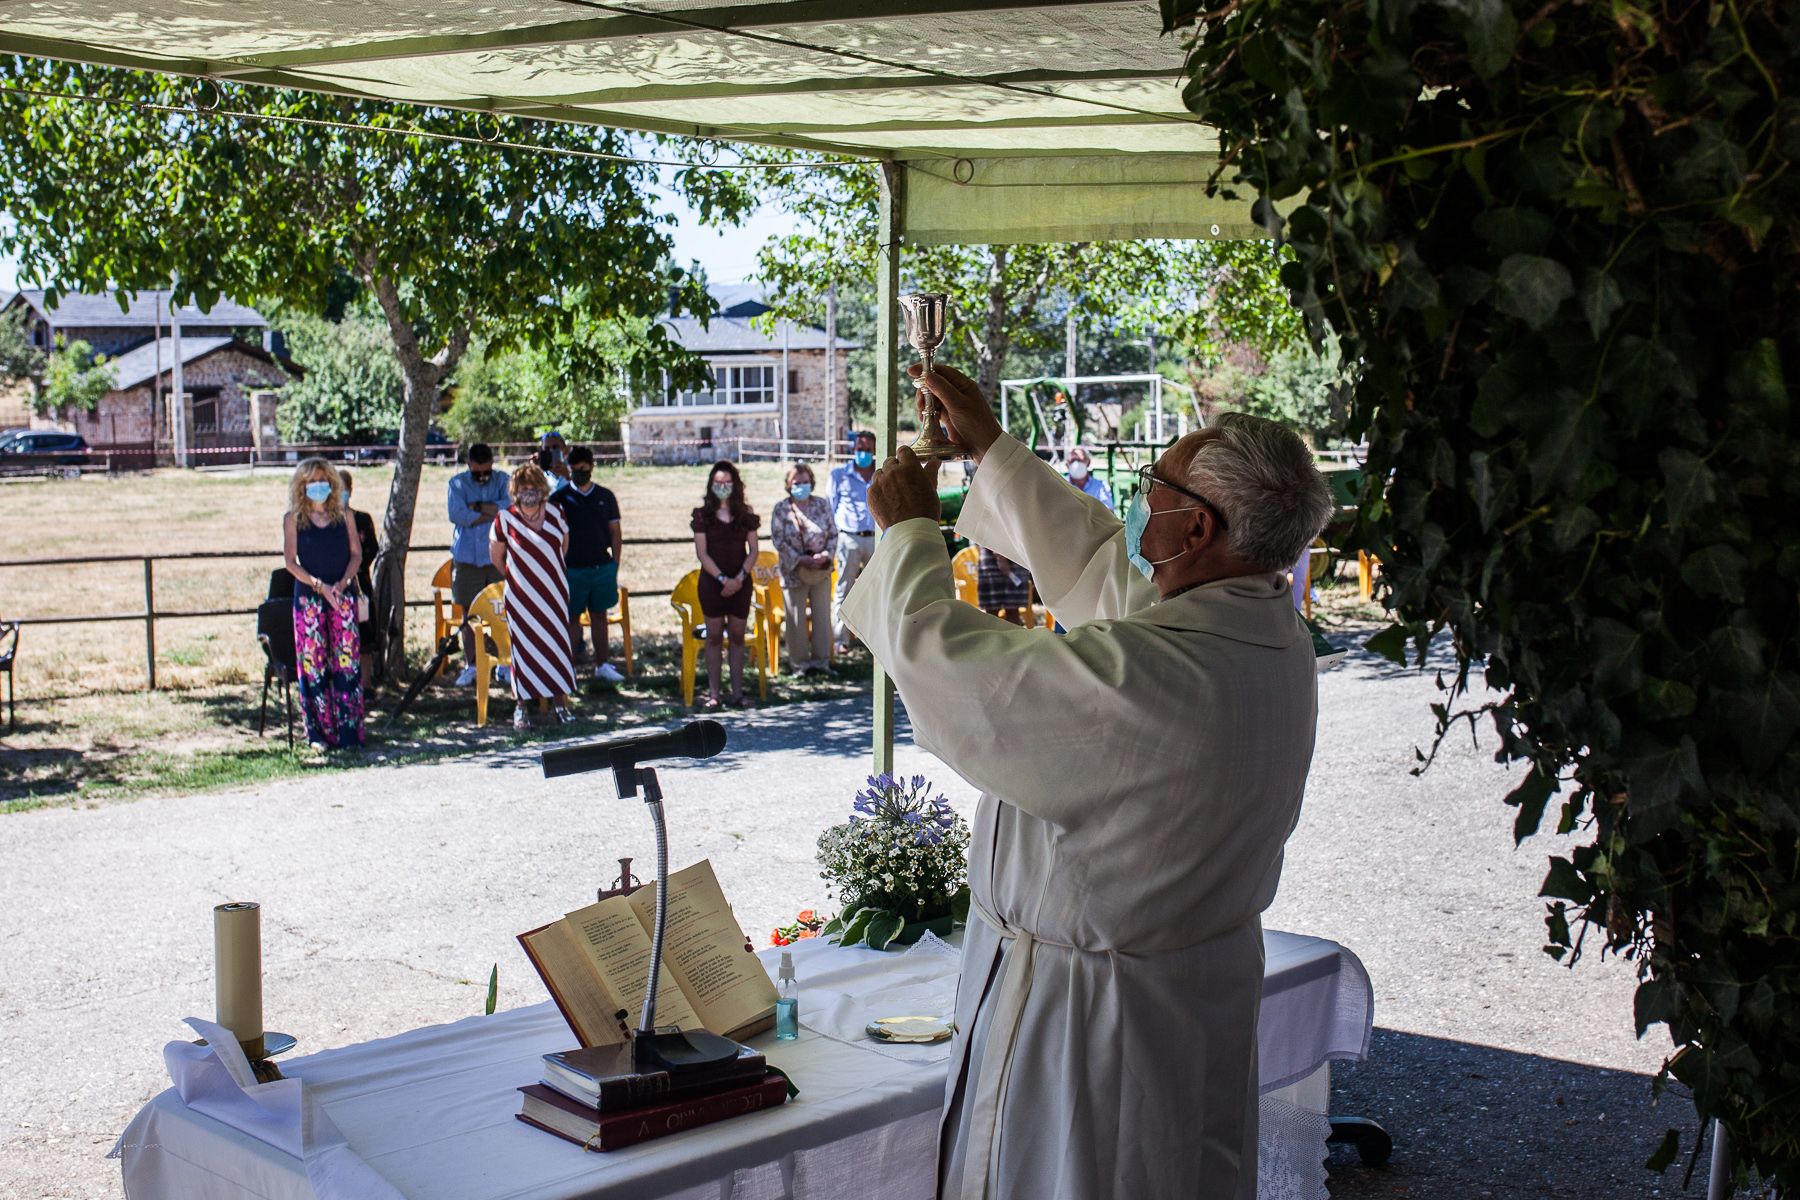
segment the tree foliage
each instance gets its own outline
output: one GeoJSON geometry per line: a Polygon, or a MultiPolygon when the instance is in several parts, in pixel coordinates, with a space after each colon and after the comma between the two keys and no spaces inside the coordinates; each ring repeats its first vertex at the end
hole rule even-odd
{"type": "Polygon", "coordinates": [[[1342,440],[1348,422],[1353,373],[1343,361],[1336,339],[1328,338],[1317,348],[1303,341],[1283,347],[1261,363],[1259,371],[1228,367],[1222,373],[1220,407],[1247,412],[1286,424],[1301,433],[1315,448],[1326,448],[1342,440]]]}
{"type": "Polygon", "coordinates": [[[6,386],[23,381],[37,381],[45,365],[45,355],[32,343],[28,328],[27,311],[22,304],[0,315],[0,386],[6,386]]]}
{"type": "Polygon", "coordinates": [[[348,311],[339,322],[300,312],[280,312],[276,319],[287,338],[289,355],[305,372],[284,387],[276,418],[282,438],[290,442],[362,445],[390,443],[400,426],[405,401],[403,376],[379,316],[366,304],[348,311]]]}
{"type": "Polygon", "coordinates": [[[44,364],[41,385],[32,396],[32,409],[40,415],[93,411],[103,396],[115,386],[116,372],[104,356],[96,355],[91,345],[80,339],[64,344],[59,340],[58,348],[48,356],[44,364]]]}
{"type": "MultiPolygon", "coordinates": [[[[575,313],[556,299],[580,286],[591,309],[605,316],[655,316],[670,304],[708,312],[711,302],[695,281],[667,265],[670,242],[653,207],[652,168],[601,156],[632,153],[627,135],[597,128],[507,121],[490,115],[406,106],[220,82],[203,89],[221,112],[250,112],[269,119],[250,121],[196,111],[192,81],[126,71],[14,58],[3,67],[6,85],[99,100],[6,96],[0,122],[0,202],[14,221],[0,247],[17,255],[22,275],[54,287],[131,290],[175,284],[175,301],[209,306],[222,295],[269,297],[320,312],[347,272],[375,300],[404,380],[404,406],[378,586],[390,619],[400,601],[426,429],[459,360],[476,338],[495,350],[573,340],[575,313]]],[[[703,212],[730,215],[742,209],[748,195],[724,173],[695,170],[674,179],[703,212]]],[[[397,662],[402,638],[388,640],[397,662]]],[[[665,339],[657,349],[679,355],[665,339]]]]}
{"type": "MultiPolygon", "coordinates": [[[[1800,458],[1793,391],[1800,376],[1800,19],[1784,0],[1576,3],[1559,0],[1244,0],[1207,15],[1191,36],[1189,106],[1220,132],[1225,182],[1255,196],[1254,214],[1294,255],[1282,274],[1297,306],[1362,366],[1350,423],[1371,445],[1358,537],[1383,560],[1383,597],[1398,623],[1373,644],[1394,654],[1447,628],[1458,665],[1439,726],[1487,714],[1500,734],[1501,757],[1532,768],[1508,798],[1520,840],[1536,831],[1554,799],[1556,828],[1584,842],[1547,872],[1549,953],[1573,958],[1587,934],[1638,963],[1637,1028],[1666,1023],[1675,1047],[1664,1072],[1690,1087],[1702,1115],[1723,1119],[1736,1153],[1787,1192],[1800,1188],[1800,684],[1796,591],[1800,581],[1800,458]],[[1466,713],[1450,710],[1479,674],[1501,697],[1466,713]]],[[[1164,0],[1172,28],[1201,16],[1194,0],[1164,0]]]]}
{"type": "MultiPolygon", "coordinates": [[[[1224,328],[1241,337],[1268,337],[1271,348],[1298,336],[1300,327],[1280,290],[1273,251],[1263,243],[1142,241],[1114,243],[910,247],[901,264],[903,290],[946,291],[952,300],[945,356],[969,364],[970,374],[992,396],[1010,355],[1021,350],[1034,359],[1048,350],[1060,357],[1062,318],[1072,306],[1082,325],[1140,333],[1154,331],[1186,344],[1203,357],[1224,328]]],[[[798,217],[796,231],[767,243],[759,255],[759,273],[778,316],[817,322],[826,285],[857,286],[871,297],[879,243],[878,176],[873,165],[859,164],[838,170],[786,174],[778,179],[768,197],[798,217]]]]}

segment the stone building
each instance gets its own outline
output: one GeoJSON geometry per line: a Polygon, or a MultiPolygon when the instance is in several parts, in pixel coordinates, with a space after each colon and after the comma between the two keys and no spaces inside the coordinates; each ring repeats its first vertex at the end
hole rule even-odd
{"type": "Polygon", "coordinates": [[[839,338],[831,351],[836,363],[827,395],[827,338],[823,328],[784,321],[769,335],[758,330],[749,319],[770,310],[749,286],[714,287],[721,310],[704,329],[696,318],[669,318],[664,322],[674,340],[704,357],[715,379],[712,389],[695,392],[665,388],[653,396],[640,396],[620,426],[627,460],[636,462],[699,463],[721,458],[825,460],[828,440],[832,456],[841,456],[849,424],[848,356],[858,345],[839,338]]]}
{"type": "MultiPolygon", "coordinates": [[[[23,307],[32,342],[47,353],[57,346],[84,340],[113,367],[114,385],[91,411],[30,417],[31,427],[63,429],[83,436],[94,450],[108,452],[117,466],[140,467],[167,460],[173,449],[177,406],[170,403],[176,350],[167,291],[138,293],[124,312],[112,295],[65,294],[52,306],[39,289],[17,292],[0,310],[23,307]]],[[[268,323],[255,309],[223,300],[207,313],[189,305],[180,308],[182,385],[188,399],[189,441],[197,466],[248,460],[251,446],[272,448],[276,441],[274,417],[281,387],[301,370],[277,354],[279,344],[268,323]]]]}

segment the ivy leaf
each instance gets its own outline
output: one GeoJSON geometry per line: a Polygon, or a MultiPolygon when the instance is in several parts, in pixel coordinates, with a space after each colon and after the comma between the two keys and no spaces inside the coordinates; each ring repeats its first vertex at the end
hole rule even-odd
{"type": "Polygon", "coordinates": [[[1535,208],[1507,207],[1485,210],[1471,224],[1472,231],[1500,252],[1508,254],[1533,254],[1545,249],[1554,230],[1553,223],[1547,214],[1535,208]]]}
{"type": "Polygon", "coordinates": [[[865,934],[865,941],[871,949],[882,950],[901,932],[905,923],[897,913],[882,911],[869,920],[865,934]]]}
{"type": "Polygon", "coordinates": [[[1513,829],[1516,845],[1537,832],[1548,800],[1559,786],[1553,777],[1546,776],[1534,767],[1517,787],[1505,797],[1504,803],[1520,808],[1513,829]]]}
{"type": "Polygon", "coordinates": [[[1604,697],[1637,691],[1642,682],[1641,655],[1642,634],[1618,621],[1599,617],[1588,624],[1587,641],[1592,650],[1595,681],[1604,697]]]}
{"type": "Polygon", "coordinates": [[[1594,897],[1593,885],[1582,876],[1570,860],[1560,857],[1552,857],[1549,861],[1549,867],[1539,895],[1587,904],[1594,897]]]}
{"type": "Polygon", "coordinates": [[[1681,525],[1697,510],[1714,502],[1715,496],[1712,472],[1698,455],[1685,449],[1669,448],[1659,452],[1658,462],[1665,479],[1664,501],[1672,524],[1681,525]]]}
{"type": "Polygon", "coordinates": [[[1746,768],[1757,773],[1765,772],[1779,761],[1800,726],[1800,678],[1788,672],[1771,672],[1755,690],[1745,689],[1726,692],[1718,697],[1719,712],[1744,757],[1746,768]]]}
{"type": "Polygon", "coordinates": [[[1583,285],[1580,298],[1580,303],[1593,337],[1598,340],[1610,325],[1613,315],[1624,303],[1623,296],[1617,283],[1608,272],[1594,272],[1589,275],[1583,285]]]}
{"type": "Polygon", "coordinates": [[[1498,274],[1498,307],[1503,311],[1519,318],[1534,330],[1542,329],[1555,315],[1562,303],[1574,294],[1573,279],[1567,267],[1553,259],[1527,254],[1512,254],[1502,261],[1498,274]]]}
{"type": "Polygon", "coordinates": [[[1407,628],[1400,624],[1392,624],[1365,641],[1365,648],[1400,666],[1406,666],[1407,628]]]}
{"type": "Polygon", "coordinates": [[[1563,399],[1566,406],[1552,432],[1529,461],[1532,500],[1539,500],[1554,487],[1564,490],[1571,488],[1588,465],[1599,445],[1603,422],[1599,411],[1591,405],[1579,402],[1569,403],[1566,394],[1563,399]]]}
{"type": "Polygon", "coordinates": [[[1688,556],[1682,565],[1680,572],[1682,580],[1697,593],[1703,596],[1715,596],[1735,604],[1743,601],[1743,576],[1747,563],[1743,555],[1733,547],[1720,543],[1714,543],[1688,556]]]}
{"type": "Polygon", "coordinates": [[[1680,1136],[1677,1130],[1669,1129],[1665,1134],[1658,1148],[1644,1164],[1647,1169],[1661,1173],[1673,1162],[1679,1152],[1680,1136]]]}
{"type": "Polygon", "coordinates": [[[1666,720],[1689,715],[1695,710],[1696,694],[1693,688],[1677,681],[1654,678],[1647,678],[1640,691],[1640,707],[1643,715],[1651,719],[1666,720]]]}

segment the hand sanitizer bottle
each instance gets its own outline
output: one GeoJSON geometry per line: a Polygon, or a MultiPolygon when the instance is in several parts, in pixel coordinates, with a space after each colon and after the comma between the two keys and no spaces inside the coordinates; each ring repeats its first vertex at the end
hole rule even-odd
{"type": "Polygon", "coordinates": [[[798,989],[791,952],[784,949],[778,971],[779,986],[776,1007],[776,1036],[778,1040],[797,1040],[799,1033],[798,1004],[798,989]]]}

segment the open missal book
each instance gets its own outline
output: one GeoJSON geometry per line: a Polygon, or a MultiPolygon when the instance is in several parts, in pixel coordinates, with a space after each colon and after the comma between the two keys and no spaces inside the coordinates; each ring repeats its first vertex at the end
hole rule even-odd
{"type": "MultiPolygon", "coordinates": [[[[702,1028],[737,1041],[773,1027],[776,991],[722,894],[709,860],[670,874],[668,909],[655,1019],[658,1027],[702,1028]]],[[[552,923],[519,935],[518,939],[583,1048],[626,1042],[641,1018],[655,915],[654,883],[623,897],[615,896],[573,912],[552,923]]]]}

